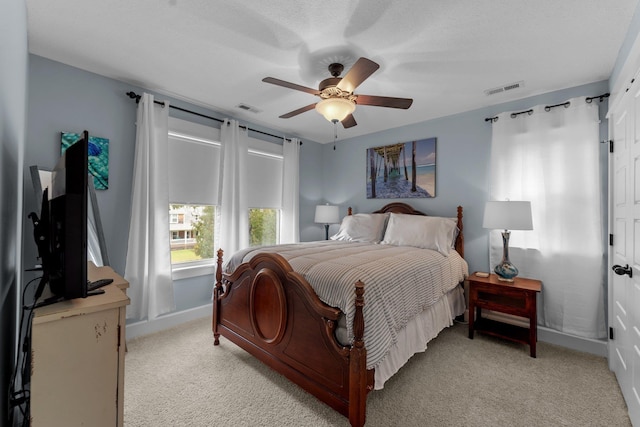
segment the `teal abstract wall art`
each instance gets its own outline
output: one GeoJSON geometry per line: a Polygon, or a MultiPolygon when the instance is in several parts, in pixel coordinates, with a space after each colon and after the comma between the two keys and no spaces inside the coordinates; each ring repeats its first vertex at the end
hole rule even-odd
{"type": "MultiPolygon", "coordinates": [[[[104,190],[108,189],[109,150],[109,140],[105,138],[101,138],[90,135],[88,149],[88,165],[89,171],[94,179],[94,187],[98,190],[104,190]]],[[[61,132],[61,154],[69,147],[81,138],[81,133],[61,132]]]]}

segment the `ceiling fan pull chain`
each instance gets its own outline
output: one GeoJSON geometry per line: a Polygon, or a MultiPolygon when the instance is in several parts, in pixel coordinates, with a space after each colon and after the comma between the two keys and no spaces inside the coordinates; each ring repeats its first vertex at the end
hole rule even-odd
{"type": "Polygon", "coordinates": [[[334,120],[336,119],[332,120],[332,121],[334,125],[334,144],[333,149],[335,152],[336,148],[337,132],[337,128],[338,120],[334,120]]]}

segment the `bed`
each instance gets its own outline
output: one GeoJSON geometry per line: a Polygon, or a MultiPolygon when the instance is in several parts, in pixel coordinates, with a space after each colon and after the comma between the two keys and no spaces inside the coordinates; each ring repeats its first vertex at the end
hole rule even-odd
{"type": "Polygon", "coordinates": [[[218,345],[222,335],[348,418],[352,426],[364,426],[366,411],[366,397],[371,390],[380,388],[415,353],[426,349],[427,342],[453,323],[453,318],[463,313],[465,308],[463,291],[460,284],[469,272],[464,257],[462,207],[458,207],[456,217],[429,217],[404,203],[392,203],[371,214],[348,214],[333,240],[272,247],[250,248],[235,254],[223,264],[223,250],[218,251],[212,322],[214,345],[218,345]]]}

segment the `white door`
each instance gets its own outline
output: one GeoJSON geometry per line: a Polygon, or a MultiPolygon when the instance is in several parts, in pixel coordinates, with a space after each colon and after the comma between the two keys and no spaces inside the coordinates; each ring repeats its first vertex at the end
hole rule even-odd
{"type": "Polygon", "coordinates": [[[610,137],[613,141],[613,152],[610,158],[610,232],[613,236],[613,246],[610,251],[609,262],[609,282],[611,286],[609,309],[609,324],[613,329],[613,339],[609,341],[609,366],[615,373],[628,407],[630,417],[633,425],[640,426],[640,91],[637,84],[631,87],[609,118],[610,137]]]}

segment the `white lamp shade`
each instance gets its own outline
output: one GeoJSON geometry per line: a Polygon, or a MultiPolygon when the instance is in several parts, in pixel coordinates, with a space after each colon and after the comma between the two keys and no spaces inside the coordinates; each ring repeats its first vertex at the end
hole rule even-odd
{"type": "Polygon", "coordinates": [[[341,122],[344,119],[355,110],[355,102],[342,98],[330,98],[319,101],[314,108],[329,121],[333,121],[336,120],[341,122]]]}
{"type": "Polygon", "coordinates": [[[488,201],[485,206],[483,228],[493,229],[514,230],[533,230],[532,224],[531,203],[528,201],[488,201]]]}
{"type": "Polygon", "coordinates": [[[316,206],[315,217],[315,223],[332,224],[340,222],[339,213],[339,206],[333,206],[326,204],[328,205],[320,205],[316,206]]]}

